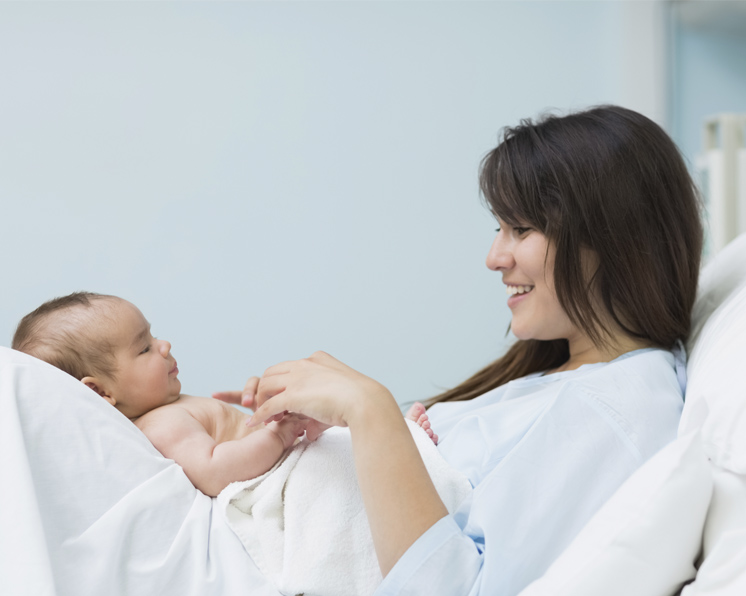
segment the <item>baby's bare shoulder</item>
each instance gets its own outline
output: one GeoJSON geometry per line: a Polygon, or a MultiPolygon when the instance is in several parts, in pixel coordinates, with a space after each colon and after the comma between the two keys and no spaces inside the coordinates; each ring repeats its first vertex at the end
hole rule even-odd
{"type": "Polygon", "coordinates": [[[177,441],[199,432],[205,433],[218,443],[241,438],[256,430],[247,428],[244,423],[247,415],[227,404],[211,398],[182,395],[177,401],[151,411],[136,422],[143,432],[154,442],[153,436],[157,434],[163,441],[177,441]]]}
{"type": "Polygon", "coordinates": [[[182,465],[197,453],[210,452],[215,443],[209,428],[200,420],[199,411],[193,412],[195,403],[187,399],[183,403],[180,396],[179,400],[151,411],[139,418],[135,423],[152,443],[165,457],[173,459],[182,465]]]}
{"type": "Polygon", "coordinates": [[[150,432],[162,432],[166,430],[176,430],[180,428],[188,428],[192,427],[196,424],[203,426],[197,415],[199,411],[191,399],[182,399],[190,396],[180,396],[178,400],[172,403],[157,408],[148,412],[136,420],[135,423],[141,430],[147,434],[150,432]]]}

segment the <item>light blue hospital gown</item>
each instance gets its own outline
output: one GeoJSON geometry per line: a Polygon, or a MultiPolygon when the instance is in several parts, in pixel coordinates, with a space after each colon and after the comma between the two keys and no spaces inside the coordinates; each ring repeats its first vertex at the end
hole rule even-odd
{"type": "Polygon", "coordinates": [[[441,438],[439,448],[446,460],[469,477],[475,489],[455,514],[441,519],[408,549],[377,590],[376,596],[408,594],[435,596],[482,595],[499,596],[516,595],[533,580],[541,576],[596,511],[641,464],[675,438],[683,401],[676,360],[671,352],[655,349],[633,350],[611,362],[583,366],[577,370],[520,378],[470,401],[437,404],[428,411],[434,429],[441,438]]]}

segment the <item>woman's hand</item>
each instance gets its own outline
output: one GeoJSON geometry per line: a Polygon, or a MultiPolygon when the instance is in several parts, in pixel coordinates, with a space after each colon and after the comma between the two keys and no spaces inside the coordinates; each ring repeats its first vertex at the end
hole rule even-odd
{"type": "Polygon", "coordinates": [[[309,423],[306,436],[313,441],[323,429],[332,426],[347,426],[359,419],[363,419],[367,410],[383,400],[394,401],[389,391],[379,383],[347,366],[324,352],[318,352],[306,359],[281,363],[267,369],[259,382],[254,401],[256,408],[249,426],[254,426],[270,419],[280,417],[287,411],[313,418],[318,424],[309,423]]]}
{"type": "Polygon", "coordinates": [[[328,425],[349,426],[358,479],[382,573],[386,575],[400,557],[424,532],[445,515],[447,511],[433,485],[399,408],[390,392],[379,383],[347,366],[325,353],[317,352],[311,358],[279,364],[268,369],[260,381],[254,402],[257,406],[249,426],[257,425],[287,412],[310,417],[305,435],[312,441],[328,425]]]}
{"type": "Polygon", "coordinates": [[[229,403],[242,406],[253,410],[256,408],[255,399],[256,392],[259,382],[259,378],[253,375],[246,383],[243,391],[228,391],[216,392],[212,394],[213,398],[229,403]]]}

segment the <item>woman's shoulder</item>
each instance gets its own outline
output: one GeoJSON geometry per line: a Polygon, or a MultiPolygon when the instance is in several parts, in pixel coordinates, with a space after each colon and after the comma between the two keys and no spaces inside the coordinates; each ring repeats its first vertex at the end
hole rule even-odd
{"type": "MultiPolygon", "coordinates": [[[[586,374],[580,374],[572,381],[587,386],[589,390],[601,397],[612,400],[619,399],[627,401],[629,397],[628,391],[637,390],[646,394],[653,393],[674,399],[678,402],[682,400],[682,392],[677,379],[675,358],[670,351],[660,349],[648,348],[627,353],[610,362],[597,365],[589,368],[586,374]]],[[[582,373],[582,368],[577,372],[582,373]]]]}
{"type": "Polygon", "coordinates": [[[683,395],[676,372],[674,355],[669,351],[657,349],[646,349],[626,354],[616,360],[588,371],[569,382],[563,393],[572,393],[603,414],[611,424],[617,427],[633,442],[642,454],[652,454],[674,438],[683,407],[683,395]]]}

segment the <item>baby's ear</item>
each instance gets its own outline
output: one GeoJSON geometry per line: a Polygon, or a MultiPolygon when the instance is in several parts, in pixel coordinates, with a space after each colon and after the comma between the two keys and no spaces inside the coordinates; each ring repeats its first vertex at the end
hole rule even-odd
{"type": "Polygon", "coordinates": [[[96,377],[86,376],[81,379],[81,382],[107,400],[111,405],[116,406],[116,399],[107,392],[104,388],[100,381],[96,377]]]}

